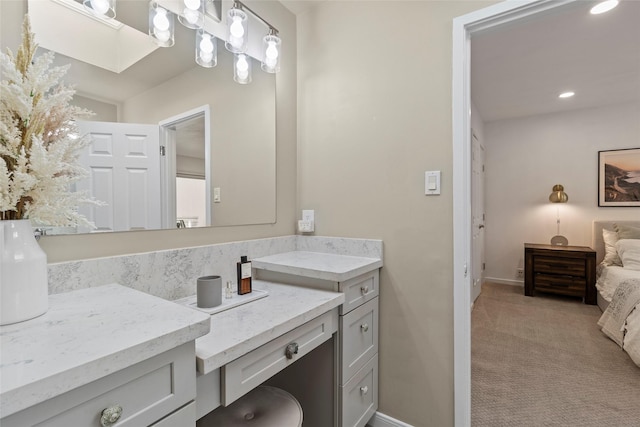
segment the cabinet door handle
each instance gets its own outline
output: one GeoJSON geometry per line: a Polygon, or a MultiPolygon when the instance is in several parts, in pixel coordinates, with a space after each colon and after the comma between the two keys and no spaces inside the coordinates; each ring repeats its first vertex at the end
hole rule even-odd
{"type": "Polygon", "coordinates": [[[360,326],[361,327],[361,331],[363,332],[367,332],[369,329],[369,325],[366,323],[365,323],[360,326]]]}
{"type": "Polygon", "coordinates": [[[364,387],[360,387],[360,390],[362,395],[366,395],[368,392],[368,387],[366,386],[362,386],[364,387]]]}
{"type": "Polygon", "coordinates": [[[285,350],[285,355],[287,359],[292,359],[294,356],[294,354],[298,354],[298,344],[294,342],[288,345],[287,346],[285,350]]]}
{"type": "Polygon", "coordinates": [[[362,286],[361,288],[361,292],[363,295],[369,292],[369,287],[367,286],[362,286]]]}
{"type": "Polygon", "coordinates": [[[123,409],[120,405],[116,405],[107,408],[102,411],[101,416],[100,422],[102,427],[109,427],[116,423],[120,418],[122,414],[123,409]]]}

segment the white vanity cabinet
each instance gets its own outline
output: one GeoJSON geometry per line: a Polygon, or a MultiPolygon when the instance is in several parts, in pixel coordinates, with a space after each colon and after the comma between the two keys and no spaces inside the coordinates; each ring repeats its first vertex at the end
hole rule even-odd
{"type": "Polygon", "coordinates": [[[342,292],[346,298],[339,310],[339,322],[337,346],[337,372],[336,376],[338,399],[337,418],[339,427],[364,427],[377,410],[378,404],[378,353],[379,269],[382,265],[382,260],[378,259],[309,252],[291,252],[252,260],[258,279],[277,281],[326,290],[342,292]]]}
{"type": "Polygon", "coordinates": [[[114,284],[49,296],[49,311],[43,316],[25,322],[0,327],[1,376],[0,391],[0,425],[8,427],[40,426],[45,427],[96,426],[134,427],[141,426],[172,427],[195,426],[196,414],[194,401],[196,396],[195,340],[210,331],[210,319],[208,315],[147,294],[114,284]]]}

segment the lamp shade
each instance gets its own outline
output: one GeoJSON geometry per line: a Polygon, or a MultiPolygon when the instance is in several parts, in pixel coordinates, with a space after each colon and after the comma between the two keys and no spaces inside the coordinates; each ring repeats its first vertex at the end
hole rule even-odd
{"type": "Polygon", "coordinates": [[[552,203],[566,203],[568,200],[568,195],[564,192],[564,188],[562,185],[558,184],[553,186],[552,192],[549,197],[549,201],[552,203]]]}

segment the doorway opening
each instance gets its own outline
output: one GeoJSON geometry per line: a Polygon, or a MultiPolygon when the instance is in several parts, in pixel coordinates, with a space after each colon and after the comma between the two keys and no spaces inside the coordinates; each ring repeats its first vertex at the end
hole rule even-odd
{"type": "Polygon", "coordinates": [[[163,226],[167,228],[186,228],[208,226],[212,225],[211,185],[210,112],[209,106],[205,105],[164,120],[159,123],[161,144],[164,148],[164,156],[161,165],[162,182],[164,187],[162,205],[163,226]]]}
{"type": "Polygon", "coordinates": [[[454,275],[454,411],[455,427],[471,426],[471,301],[473,254],[473,220],[472,199],[473,188],[472,181],[473,172],[472,168],[471,97],[470,79],[471,35],[543,13],[548,13],[555,9],[577,0],[526,0],[517,2],[507,1],[455,18],[453,24],[452,90],[453,156],[453,173],[454,275]]]}

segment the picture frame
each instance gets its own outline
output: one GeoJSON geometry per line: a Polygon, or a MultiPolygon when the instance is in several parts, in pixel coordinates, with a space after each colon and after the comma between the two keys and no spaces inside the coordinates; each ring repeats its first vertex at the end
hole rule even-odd
{"type": "Polygon", "coordinates": [[[603,207],[640,207],[640,148],[635,148],[599,151],[598,155],[598,206],[603,207]]]}

